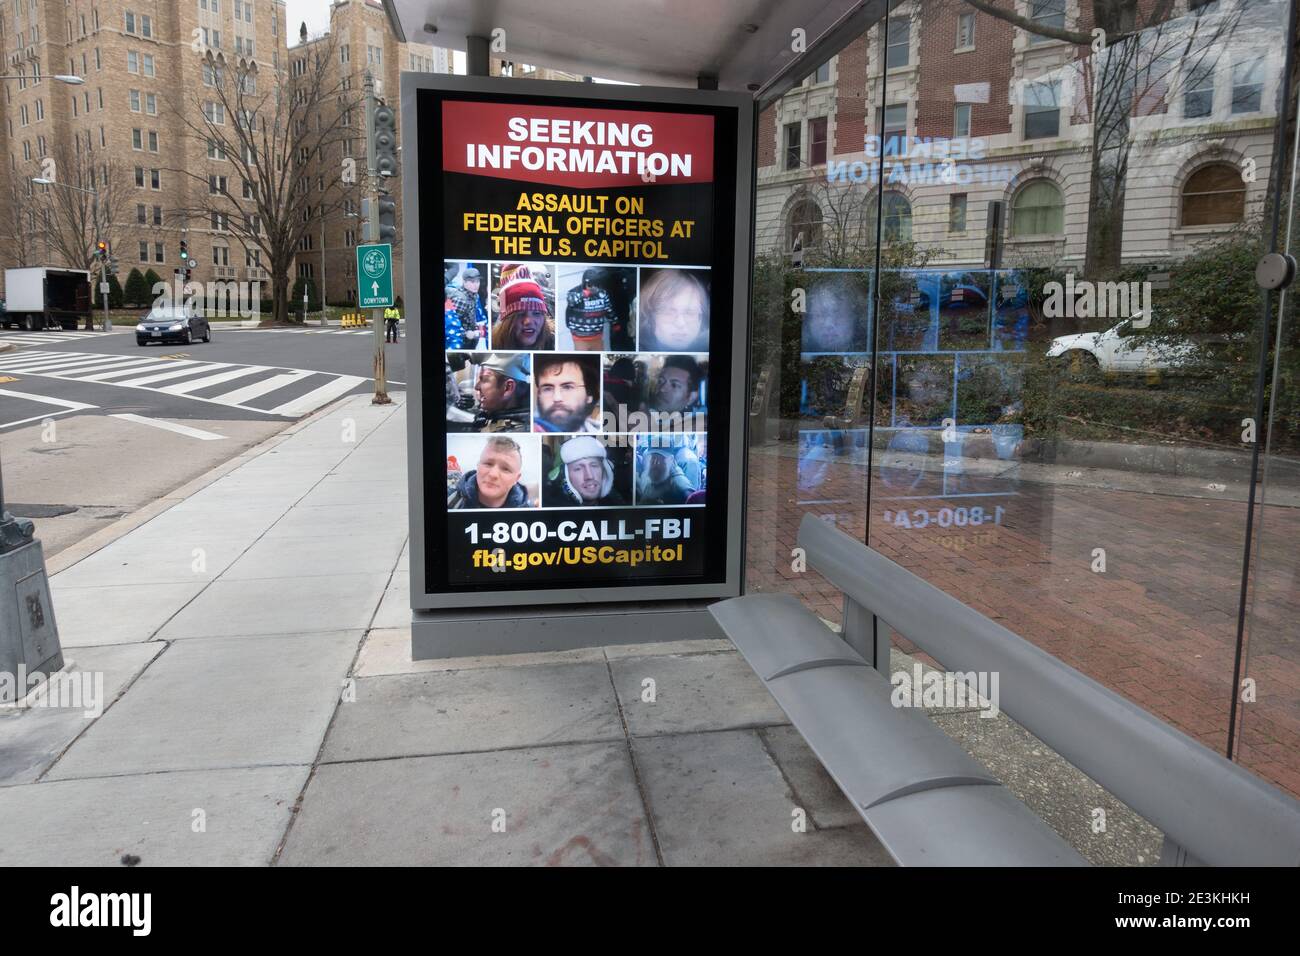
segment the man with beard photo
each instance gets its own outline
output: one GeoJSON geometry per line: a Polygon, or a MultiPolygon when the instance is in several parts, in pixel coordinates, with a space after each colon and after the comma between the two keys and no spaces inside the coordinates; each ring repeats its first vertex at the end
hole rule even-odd
{"type": "Polygon", "coordinates": [[[533,430],[539,432],[595,433],[600,431],[600,425],[589,416],[599,404],[599,356],[565,354],[539,355],[534,357],[534,375],[536,402],[533,430]]]}

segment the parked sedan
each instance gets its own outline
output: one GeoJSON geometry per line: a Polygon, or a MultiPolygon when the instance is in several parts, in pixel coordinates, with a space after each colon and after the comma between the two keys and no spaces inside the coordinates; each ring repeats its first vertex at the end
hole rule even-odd
{"type": "Polygon", "coordinates": [[[188,344],[196,340],[210,342],[211,329],[207,319],[201,315],[193,314],[183,308],[173,307],[154,307],[136,327],[136,338],[138,346],[144,346],[152,342],[160,343],[173,342],[188,344]]]}

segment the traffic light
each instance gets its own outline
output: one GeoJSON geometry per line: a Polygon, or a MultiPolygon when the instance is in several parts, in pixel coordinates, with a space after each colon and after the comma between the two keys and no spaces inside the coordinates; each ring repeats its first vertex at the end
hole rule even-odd
{"type": "Polygon", "coordinates": [[[186,240],[180,240],[180,259],[183,267],[187,264],[189,260],[188,245],[186,240]]]}
{"type": "Polygon", "coordinates": [[[378,199],[378,220],[379,224],[378,237],[380,242],[393,242],[396,238],[396,205],[394,200],[381,195],[378,199]]]}
{"type": "Polygon", "coordinates": [[[110,276],[114,276],[118,274],[118,269],[119,261],[117,257],[110,257],[108,263],[108,273],[110,276]]]}
{"type": "Polygon", "coordinates": [[[108,247],[106,242],[100,239],[96,244],[95,258],[102,261],[107,258],[108,247]]]}
{"type": "Polygon", "coordinates": [[[380,103],[372,112],[372,138],[375,172],[382,177],[397,176],[397,155],[396,114],[392,108],[380,103]]]}

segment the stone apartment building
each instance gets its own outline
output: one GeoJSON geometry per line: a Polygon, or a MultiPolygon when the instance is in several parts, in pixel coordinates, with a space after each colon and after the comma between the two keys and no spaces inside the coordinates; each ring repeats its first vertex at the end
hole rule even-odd
{"type": "MultiPolygon", "coordinates": [[[[957,0],[897,6],[885,37],[882,24],[872,27],[760,116],[758,137],[757,240],[759,252],[788,252],[800,234],[808,246],[853,222],[874,237],[876,194],[883,179],[883,236],[914,241],[932,266],[981,267],[991,202],[1003,202],[1004,263],[1045,259],[1068,265],[1082,264],[1087,236],[1092,143],[1090,90],[1101,61],[1091,47],[1037,36],[957,0]]],[[[1284,4],[1262,0],[1178,0],[1168,22],[1143,34],[1144,53],[1154,65],[1143,75],[1129,118],[1131,141],[1124,222],[1124,261],[1142,262],[1184,255],[1200,241],[1221,235],[1262,210],[1273,153],[1278,85],[1285,48],[1268,40],[1285,21],[1284,4]]],[[[1089,36],[1091,4],[1077,0],[1016,0],[1017,13],[1089,36]]]]}
{"type": "MultiPolygon", "coordinates": [[[[450,53],[444,49],[417,43],[400,43],[393,37],[383,5],[376,0],[337,0],[331,8],[329,34],[315,38],[302,37],[288,52],[291,61],[330,46],[336,82],[350,76],[350,88],[360,93],[367,70],[376,79],[376,94],[396,109],[400,103],[400,72],[452,72],[450,53]]],[[[355,157],[359,173],[354,195],[345,199],[341,209],[322,216],[317,212],[313,225],[300,244],[294,267],[296,276],[310,279],[317,288],[324,288],[328,303],[351,304],[356,300],[355,246],[366,241],[361,214],[367,146],[365,139],[365,117],[361,109],[354,109],[344,122],[356,132],[341,143],[342,156],[328,158],[329,163],[355,157]]],[[[400,240],[394,247],[395,294],[401,294],[402,257],[400,240]]],[[[398,239],[401,235],[401,181],[389,184],[389,196],[397,203],[398,239]]],[[[402,137],[398,116],[398,141],[402,137]]]]}
{"type": "MultiPolygon", "coordinates": [[[[102,184],[109,163],[127,179],[118,197],[109,237],[124,281],[131,268],[151,269],[167,279],[178,266],[182,238],[197,264],[194,279],[266,279],[257,250],[246,251],[218,221],[193,215],[210,183],[234,173],[185,126],[182,110],[202,110],[206,51],[227,62],[252,61],[263,76],[285,68],[287,51],[284,0],[0,0],[0,46],[4,72],[23,79],[4,82],[0,102],[0,158],[23,189],[58,189],[31,185],[30,178],[43,175],[43,159],[69,156],[74,169],[61,171],[60,181],[75,181],[79,171],[84,185],[102,184]],[[75,74],[85,82],[75,86],[54,81],[54,74],[75,74]],[[184,174],[204,169],[203,178],[184,174]]],[[[0,208],[0,215],[27,217],[33,243],[43,243],[35,210],[0,208]]],[[[35,259],[63,265],[54,250],[39,249],[35,259]]],[[[10,203],[8,187],[0,190],[0,204],[10,203]]],[[[12,266],[12,256],[0,249],[1,263],[12,266]]]]}

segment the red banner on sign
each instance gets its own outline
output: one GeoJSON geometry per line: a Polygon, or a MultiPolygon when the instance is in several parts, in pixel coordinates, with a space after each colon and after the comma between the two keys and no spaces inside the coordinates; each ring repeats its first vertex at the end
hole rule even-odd
{"type": "Polygon", "coordinates": [[[449,101],[443,103],[443,165],[445,171],[580,188],[593,188],[664,183],[710,183],[713,178],[713,117],[704,115],[659,112],[449,101]]]}

